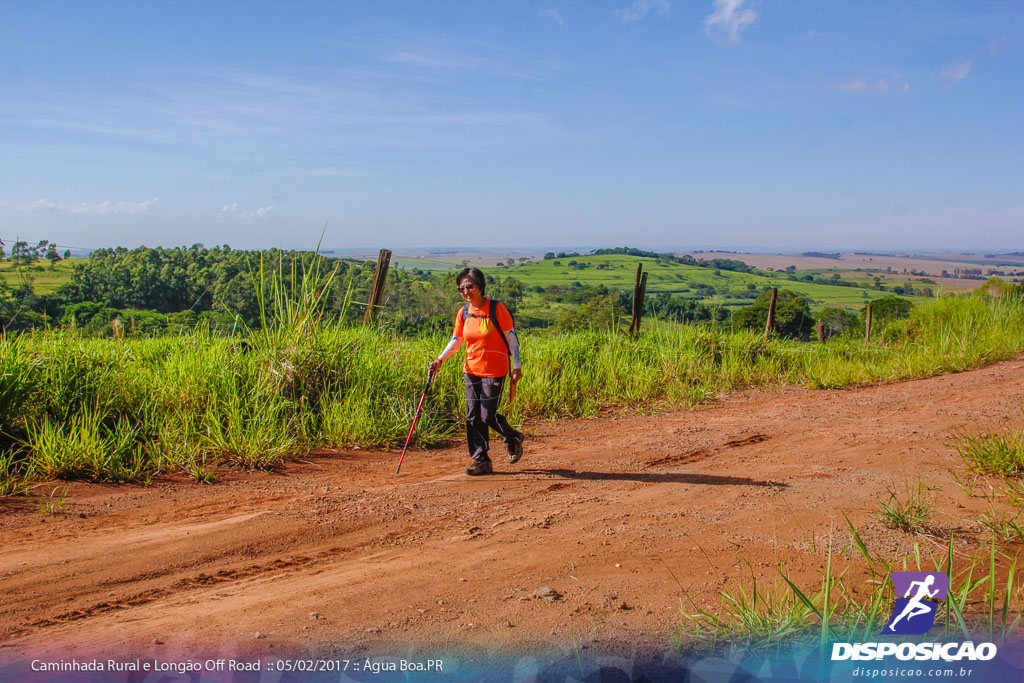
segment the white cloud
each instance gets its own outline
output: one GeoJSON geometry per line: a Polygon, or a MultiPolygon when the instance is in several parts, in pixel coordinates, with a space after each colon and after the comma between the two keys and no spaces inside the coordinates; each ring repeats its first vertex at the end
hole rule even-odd
{"type": "Polygon", "coordinates": [[[458,84],[458,79],[484,74],[495,83],[536,83],[561,67],[538,58],[513,55],[498,47],[474,42],[471,50],[439,47],[397,49],[375,54],[376,60],[390,53],[390,62],[379,61],[376,69],[364,66],[328,70],[302,78],[287,74],[226,71],[182,72],[171,77],[114,83],[105,91],[104,86],[57,89],[35,86],[5,90],[0,126],[69,131],[78,139],[108,144],[106,137],[160,145],[198,147],[218,155],[244,145],[256,155],[310,153],[312,169],[331,162],[316,160],[343,149],[364,148],[425,149],[504,145],[561,134],[544,114],[521,110],[521,100],[509,96],[500,102],[486,96],[487,88],[474,88],[467,93],[451,87],[438,88],[438,82],[458,84]],[[474,130],[466,133],[465,119],[474,119],[474,130]]]}
{"type": "Polygon", "coordinates": [[[756,12],[749,8],[744,8],[745,0],[714,0],[714,10],[705,20],[704,27],[706,34],[711,37],[724,36],[728,42],[735,43],[739,41],[739,33],[754,22],[757,17],[756,12]]]}
{"type": "Polygon", "coordinates": [[[540,12],[540,18],[545,19],[551,20],[560,25],[564,25],[565,22],[563,17],[562,17],[557,9],[551,8],[540,12]]]}
{"type": "Polygon", "coordinates": [[[363,173],[355,170],[343,168],[328,167],[326,168],[319,168],[307,169],[301,172],[305,175],[312,176],[340,176],[353,177],[365,175],[363,173]]]}
{"type": "Polygon", "coordinates": [[[910,88],[909,82],[905,81],[900,74],[894,74],[889,77],[885,77],[873,82],[867,82],[859,78],[845,82],[832,82],[824,84],[829,88],[857,95],[882,95],[887,93],[891,90],[906,93],[910,88]]]}
{"type": "Polygon", "coordinates": [[[158,196],[144,201],[128,201],[76,202],[72,203],[58,202],[43,198],[27,204],[14,204],[15,209],[23,213],[46,212],[56,212],[70,214],[105,215],[134,215],[146,212],[159,200],[158,196]]]}
{"type": "Polygon", "coordinates": [[[953,85],[964,79],[969,75],[972,64],[972,60],[968,60],[961,62],[955,62],[951,64],[939,74],[939,78],[946,81],[949,86],[953,85]]]}
{"type": "Polygon", "coordinates": [[[409,52],[398,52],[384,58],[387,62],[411,65],[416,67],[451,69],[465,69],[474,68],[478,65],[478,61],[470,57],[461,55],[454,55],[435,56],[409,52]]]}
{"type": "Polygon", "coordinates": [[[225,204],[221,209],[219,215],[223,218],[237,218],[249,221],[256,219],[263,219],[273,210],[273,205],[267,206],[245,211],[239,211],[237,201],[230,204],[225,204]]]}
{"type": "Polygon", "coordinates": [[[633,22],[643,20],[647,14],[653,10],[665,16],[671,16],[671,6],[668,0],[635,0],[628,8],[621,10],[616,10],[613,15],[621,17],[622,21],[627,22],[633,22]]]}
{"type": "Polygon", "coordinates": [[[848,92],[855,94],[863,94],[866,90],[866,84],[862,79],[857,79],[852,81],[827,83],[826,86],[833,89],[848,92]]]}

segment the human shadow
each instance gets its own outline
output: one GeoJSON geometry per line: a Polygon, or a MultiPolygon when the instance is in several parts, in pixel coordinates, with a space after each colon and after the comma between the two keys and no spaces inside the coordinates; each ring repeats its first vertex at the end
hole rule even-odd
{"type": "Polygon", "coordinates": [[[657,483],[696,484],[732,486],[751,486],[773,488],[789,488],[787,483],[738,477],[701,474],[675,473],[635,473],[578,471],[558,468],[552,469],[533,468],[512,472],[493,472],[502,475],[524,474],[545,475],[567,479],[596,481],[607,480],[659,484],[657,483]]]}

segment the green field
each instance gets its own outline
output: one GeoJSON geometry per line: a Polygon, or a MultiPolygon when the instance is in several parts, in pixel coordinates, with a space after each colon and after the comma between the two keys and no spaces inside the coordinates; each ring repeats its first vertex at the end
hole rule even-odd
{"type": "MultiPolygon", "coordinates": [[[[859,307],[872,300],[892,294],[878,290],[821,284],[789,279],[787,274],[766,272],[744,273],[706,268],[627,255],[607,255],[603,256],[586,256],[534,262],[518,265],[487,269],[486,273],[498,278],[514,277],[528,287],[538,286],[568,285],[574,282],[593,286],[602,285],[615,290],[632,290],[638,262],[643,262],[644,272],[648,272],[647,295],[665,292],[691,298],[708,298],[697,290],[697,284],[714,287],[716,296],[721,297],[725,306],[746,305],[753,302],[748,292],[758,292],[771,287],[791,290],[807,296],[814,306],[833,305],[851,307],[859,307]],[[568,266],[569,261],[587,265],[582,269],[568,266]]],[[[917,304],[927,301],[925,297],[911,296],[906,298],[917,304]]],[[[897,282],[885,282],[887,288],[897,282]]]]}
{"type": "Polygon", "coordinates": [[[59,261],[52,269],[48,262],[42,262],[26,267],[15,268],[13,263],[7,260],[0,262],[0,280],[13,289],[23,284],[27,278],[31,283],[35,294],[47,294],[53,292],[62,285],[70,281],[72,275],[74,264],[86,259],[73,259],[59,261]]]}

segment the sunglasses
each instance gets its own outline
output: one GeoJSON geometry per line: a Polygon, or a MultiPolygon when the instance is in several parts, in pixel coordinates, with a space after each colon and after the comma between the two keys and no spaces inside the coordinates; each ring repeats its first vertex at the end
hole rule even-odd
{"type": "Polygon", "coordinates": [[[458,286],[458,291],[465,293],[476,289],[476,285],[471,283],[464,285],[458,286]]]}

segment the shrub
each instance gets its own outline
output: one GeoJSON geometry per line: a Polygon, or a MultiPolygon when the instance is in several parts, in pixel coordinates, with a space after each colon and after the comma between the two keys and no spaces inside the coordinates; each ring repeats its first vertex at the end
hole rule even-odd
{"type": "MultiPolygon", "coordinates": [[[[778,290],[774,316],[774,330],[779,336],[796,339],[807,339],[813,330],[814,321],[807,298],[791,290],[778,290]]],[[[738,327],[754,331],[762,331],[766,326],[771,295],[771,290],[765,290],[753,304],[739,309],[733,315],[733,320],[738,327]]]]}

